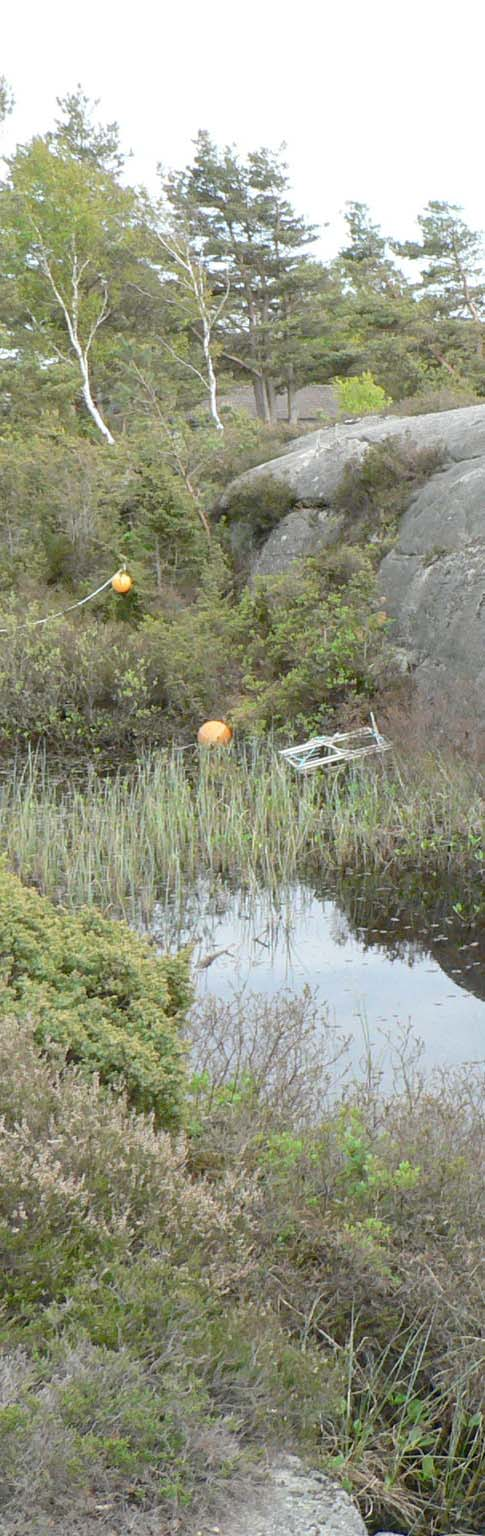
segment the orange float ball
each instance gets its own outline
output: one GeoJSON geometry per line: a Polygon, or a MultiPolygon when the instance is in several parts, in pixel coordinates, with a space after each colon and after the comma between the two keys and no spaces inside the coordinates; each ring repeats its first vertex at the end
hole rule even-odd
{"type": "Polygon", "coordinates": [[[228,745],[232,738],[233,732],[231,727],[223,721],[219,720],[212,720],[204,723],[199,729],[197,738],[199,745],[228,745]]]}
{"type": "Polygon", "coordinates": [[[132,589],[133,581],[128,572],[121,570],[116,573],[112,579],[112,587],[116,593],[125,595],[132,589]]]}

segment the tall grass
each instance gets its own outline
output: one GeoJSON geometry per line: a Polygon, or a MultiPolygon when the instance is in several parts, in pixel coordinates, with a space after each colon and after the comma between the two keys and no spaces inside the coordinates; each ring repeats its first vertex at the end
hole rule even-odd
{"type": "Polygon", "coordinates": [[[151,921],[155,902],[166,894],[175,900],[200,876],[217,876],[274,886],[316,869],[378,871],[390,865],[438,871],[456,867],[470,875],[479,875],[484,857],[484,786],[478,775],[463,764],[428,755],[416,760],[372,760],[306,779],[299,776],[270,748],[258,745],[242,753],[162,753],[142,758],[132,772],[68,783],[56,781],[39,756],[6,774],[0,792],[0,836],[9,862],[23,878],[72,908],[83,902],[142,921],[151,921]]]}

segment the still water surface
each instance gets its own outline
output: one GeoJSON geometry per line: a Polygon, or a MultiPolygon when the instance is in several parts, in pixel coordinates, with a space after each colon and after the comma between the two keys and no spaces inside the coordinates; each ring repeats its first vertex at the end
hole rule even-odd
{"type": "Polygon", "coordinates": [[[221,887],[211,896],[204,890],[194,894],[180,923],[169,909],[157,909],[156,937],[163,947],[186,941],[194,944],[195,975],[199,997],[215,996],[226,1002],[243,993],[273,995],[285,989],[300,994],[306,985],[330,1022],[351,1039],[350,1054],[354,1068],[362,1058],[365,1030],[387,1078],[392,1054],[392,1041],[407,1025],[423,1044],[422,1067],[429,1072],[435,1067],[485,1063],[485,932],[476,919],[457,914],[446,895],[419,918],[392,888],[345,896],[313,891],[303,884],[295,884],[275,898],[264,892],[240,892],[221,887]]]}

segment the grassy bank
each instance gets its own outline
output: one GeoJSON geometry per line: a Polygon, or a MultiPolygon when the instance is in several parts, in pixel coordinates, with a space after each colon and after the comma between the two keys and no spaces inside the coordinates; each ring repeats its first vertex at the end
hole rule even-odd
{"type": "Polygon", "coordinates": [[[274,887],[307,871],[456,879],[481,899],[484,786],[472,768],[427,752],[414,759],[398,754],[307,781],[296,776],[269,746],[243,752],[153,754],[125,775],[58,780],[38,756],[3,777],[0,828],[8,863],[39,892],[27,892],[5,874],[0,1047],[0,1254],[2,1259],[0,1382],[0,1525],[6,1536],[40,1536],[108,1529],[125,1536],[143,1522],[165,1536],[193,1532],[206,1518],[218,1523],[234,1486],[244,1489],[269,1446],[286,1447],[336,1475],[359,1501],[370,1530],[399,1529],[420,1536],[483,1532],[485,1464],[483,1378],[483,1086],[470,1068],[422,1082],[406,1041],[393,1093],[382,1097],[377,1063],[356,1086],[343,1075],[343,1042],[307,998],[247,999],[228,1007],[209,1001],[182,1026],[190,1049],[190,1071],[176,1083],[176,1115],[158,1121],[183,1126],[175,1142],[143,1109],[157,1104],[189,994],[182,959],[174,1019],[164,993],[177,978],[149,947],[98,911],[149,923],[160,896],[183,900],[200,875],[274,887]],[[165,1008],[158,1063],[145,1059],[152,1005],[165,1008]],[[72,910],[62,914],[39,891],[72,910]]]}
{"type": "Polygon", "coordinates": [[[221,875],[245,883],[279,884],[310,870],[378,872],[385,868],[456,874],[462,880],[479,881],[483,869],[485,786],[477,772],[456,760],[428,753],[410,759],[398,754],[303,780],[272,750],[263,744],[241,754],[159,753],[141,760],[130,774],[59,784],[37,758],[5,775],[0,789],[0,836],[10,864],[25,880],[71,908],[83,903],[150,922],[155,901],[166,892],[177,899],[197,876],[221,875]]]}
{"type": "Polygon", "coordinates": [[[186,1101],[186,1136],[175,1145],[122,1099],[67,1066],[59,1047],[41,1057],[34,1041],[34,1021],[5,1021],[0,1028],[1,1197],[0,1232],[3,1262],[0,1440],[0,1523],[7,1536],[107,1528],[126,1536],[145,1518],[147,1530],[193,1532],[207,1518],[218,1523],[234,1482],[247,1487],[264,1448],[282,1445],[337,1475],[357,1498],[371,1530],[395,1528],[415,1533],[482,1532],[484,1516],[483,1357],[480,1258],[483,1228],[483,1119],[478,1082],[457,1072],[424,1089],[409,1062],[389,1101],[382,1101],[368,1082],[326,1102],[326,1086],[334,1071],[335,1044],[303,999],[224,1013],[205,1010],[191,1025],[195,1071],[186,1101]],[[225,1066],[217,1045],[221,1028],[226,1046],[225,1066]]]}

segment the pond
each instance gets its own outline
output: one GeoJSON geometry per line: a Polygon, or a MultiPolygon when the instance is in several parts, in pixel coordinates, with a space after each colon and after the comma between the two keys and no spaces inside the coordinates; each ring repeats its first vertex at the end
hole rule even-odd
{"type": "Polygon", "coordinates": [[[421,1070],[485,1063],[485,933],[482,920],[444,888],[403,894],[393,885],[369,886],[354,879],[346,890],[315,889],[301,881],[279,892],[232,890],[223,884],[211,892],[203,887],[193,893],[180,919],[170,906],[157,908],[155,935],[162,948],[192,942],[198,997],[214,996],[225,1002],[242,995],[261,994],[267,997],[287,990],[299,995],[307,986],[325,1018],[348,1038],[352,1068],[359,1071],[367,1039],[381,1068],[384,1085],[391,1079],[393,1044],[406,1030],[422,1042],[421,1070]]]}

